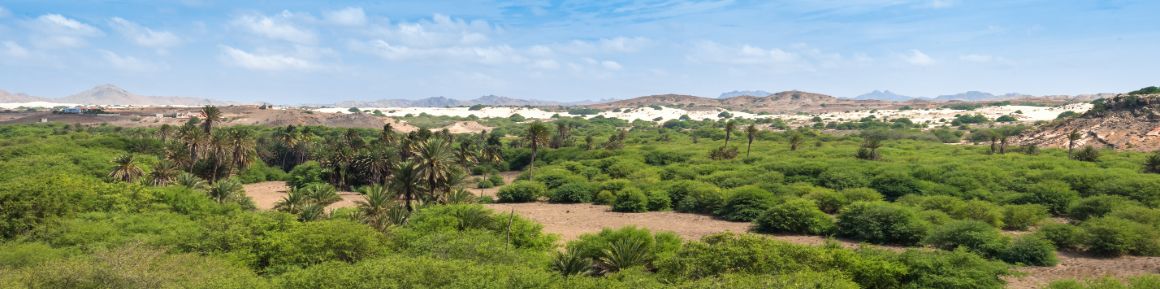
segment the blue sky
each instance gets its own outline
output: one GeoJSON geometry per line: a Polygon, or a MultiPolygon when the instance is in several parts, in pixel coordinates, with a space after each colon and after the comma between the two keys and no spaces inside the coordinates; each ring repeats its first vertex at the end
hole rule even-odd
{"type": "Polygon", "coordinates": [[[1154,21],[1160,1],[1017,0],[1001,1],[936,0],[766,1],[726,0],[700,1],[541,1],[537,0],[453,1],[228,1],[203,0],[163,1],[56,1],[0,0],[0,89],[42,96],[65,96],[99,84],[112,83],[139,94],[193,96],[232,100],[286,103],[324,103],[352,99],[417,98],[439,96],[466,99],[488,94],[565,101],[676,93],[715,97],[723,91],[757,89],[772,91],[796,89],[849,97],[877,89],[888,89],[904,95],[931,96],[978,89],[997,93],[1066,94],[1126,91],[1160,83],[1160,25],[1154,21]]]}

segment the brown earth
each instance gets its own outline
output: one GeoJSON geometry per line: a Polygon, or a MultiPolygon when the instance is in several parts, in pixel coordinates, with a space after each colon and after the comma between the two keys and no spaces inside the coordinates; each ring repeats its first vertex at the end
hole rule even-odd
{"type": "MultiPolygon", "coordinates": [[[[495,199],[500,186],[496,186],[491,188],[481,189],[477,188],[476,184],[478,183],[479,179],[484,177],[477,177],[474,181],[467,184],[468,189],[467,190],[477,196],[489,196],[495,199]]],[[[521,172],[517,171],[500,172],[499,174],[503,179],[505,184],[511,184],[518,177],[521,172]]]]}
{"type": "MultiPolygon", "coordinates": [[[[1069,144],[1068,135],[1073,131],[1080,134],[1080,139],[1075,141],[1075,148],[1079,149],[1085,146],[1092,146],[1098,148],[1111,148],[1121,150],[1151,151],[1160,150],[1160,95],[1139,96],[1143,105],[1132,109],[1112,109],[1105,113],[1094,115],[1090,112],[1081,117],[1062,120],[1025,132],[1016,139],[1017,143],[1023,145],[1033,144],[1044,147],[1067,148],[1069,144]]],[[[1116,98],[1107,101],[1114,103],[1116,98]]]]}
{"type": "Polygon", "coordinates": [[[466,133],[477,134],[483,131],[489,131],[495,128],[485,126],[475,121],[458,121],[447,126],[443,128],[454,134],[462,134],[466,133]]]}
{"type": "MultiPolygon", "coordinates": [[[[270,181],[251,184],[247,184],[243,186],[246,195],[254,201],[256,207],[261,210],[268,210],[273,209],[276,203],[286,196],[290,189],[285,182],[277,181],[270,181]]],[[[331,211],[338,208],[355,207],[356,201],[364,199],[361,194],[353,192],[337,192],[342,199],[334,204],[327,206],[327,211],[331,211]]]]}

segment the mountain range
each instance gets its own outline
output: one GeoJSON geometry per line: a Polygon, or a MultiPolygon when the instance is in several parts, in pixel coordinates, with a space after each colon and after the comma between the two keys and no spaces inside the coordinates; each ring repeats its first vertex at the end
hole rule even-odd
{"type": "Polygon", "coordinates": [[[46,102],[51,103],[94,105],[126,105],[149,106],[191,106],[233,104],[233,103],[202,98],[166,96],[145,96],[132,93],[111,84],[106,84],[94,87],[72,95],[58,98],[40,97],[19,93],[15,94],[0,90],[0,103],[46,102]]]}
{"type": "Polygon", "coordinates": [[[890,91],[891,90],[876,90],[869,93],[863,94],[855,97],[852,99],[859,100],[871,100],[894,101],[906,101],[910,100],[915,99],[915,97],[900,95],[890,91]]]}
{"type": "Polygon", "coordinates": [[[1009,93],[1000,95],[979,91],[970,91],[954,94],[941,95],[934,97],[920,97],[908,96],[897,94],[888,90],[876,90],[871,92],[854,97],[851,99],[860,100],[877,100],[898,102],[916,100],[923,100],[939,102],[952,101],[997,101],[1031,97],[1034,96],[1016,93],[1009,93]]]}
{"type": "Polygon", "coordinates": [[[734,91],[726,92],[721,94],[717,99],[727,99],[740,96],[747,96],[762,97],[767,96],[773,94],[773,93],[767,91],[761,90],[742,90],[738,91],[734,91]]]}

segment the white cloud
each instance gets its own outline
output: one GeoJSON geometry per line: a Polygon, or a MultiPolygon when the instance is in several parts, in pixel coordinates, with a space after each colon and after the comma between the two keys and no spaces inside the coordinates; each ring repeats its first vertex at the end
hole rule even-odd
{"type": "Polygon", "coordinates": [[[430,48],[422,47],[414,47],[397,44],[393,44],[383,40],[374,40],[366,43],[356,43],[353,48],[357,50],[363,50],[389,60],[395,61],[414,60],[432,60],[460,62],[464,61],[485,64],[502,64],[527,62],[527,58],[514,49],[507,45],[485,46],[459,46],[430,48]]]}
{"type": "Polygon", "coordinates": [[[921,51],[916,49],[911,49],[907,54],[903,55],[904,60],[912,65],[925,66],[931,65],[935,63],[935,60],[926,54],[921,51]]]}
{"type": "Polygon", "coordinates": [[[33,43],[38,46],[48,48],[58,48],[81,47],[87,45],[87,38],[98,37],[103,35],[102,31],[92,26],[63,16],[58,14],[44,14],[26,24],[33,32],[31,36],[33,43]]]}
{"type": "Polygon", "coordinates": [[[117,17],[110,19],[110,25],[119,33],[124,37],[132,41],[138,45],[153,48],[165,48],[178,45],[182,41],[174,34],[167,31],[157,31],[130,21],[117,17]]]}
{"type": "Polygon", "coordinates": [[[4,7],[2,6],[0,6],[0,18],[4,18],[11,15],[11,12],[4,7]]]}
{"type": "Polygon", "coordinates": [[[620,70],[622,67],[622,65],[615,61],[606,60],[601,62],[601,66],[609,70],[620,70]]]}
{"type": "Polygon", "coordinates": [[[118,69],[132,71],[153,71],[165,68],[164,65],[160,65],[141,60],[135,57],[119,55],[113,52],[105,50],[101,50],[102,57],[113,67],[118,69]]]}
{"type": "Polygon", "coordinates": [[[967,55],[962,55],[958,58],[962,61],[968,62],[983,63],[990,62],[995,59],[993,56],[984,54],[965,54],[967,55]]]}
{"type": "Polygon", "coordinates": [[[485,21],[480,20],[468,21],[439,14],[435,14],[431,19],[426,19],[415,22],[403,22],[387,26],[379,30],[386,41],[412,47],[419,47],[423,48],[457,46],[471,46],[487,43],[490,39],[489,35],[501,32],[485,21]]]}
{"type": "Polygon", "coordinates": [[[315,67],[310,61],[303,59],[276,53],[266,54],[251,53],[228,46],[220,46],[223,52],[227,63],[233,65],[244,68],[254,70],[276,71],[287,70],[302,70],[311,69],[315,67]]]}
{"type": "Polygon", "coordinates": [[[30,54],[28,50],[20,45],[11,41],[7,41],[3,43],[4,48],[3,53],[6,57],[11,58],[27,58],[30,54]]]}
{"type": "Polygon", "coordinates": [[[718,43],[710,41],[703,41],[695,44],[688,58],[698,62],[704,62],[730,64],[759,65],[769,65],[789,63],[799,59],[799,55],[778,48],[766,49],[749,45],[733,46],[722,45],[718,43]]]}
{"type": "Polygon", "coordinates": [[[317,37],[312,31],[295,26],[292,22],[295,14],[285,11],[278,16],[270,17],[262,15],[243,15],[234,19],[233,24],[246,30],[251,33],[272,39],[283,40],[296,43],[305,44],[312,44],[317,41],[317,37]]]}
{"type": "Polygon", "coordinates": [[[616,53],[629,53],[639,51],[652,43],[651,39],[642,37],[625,37],[621,36],[612,38],[602,38],[594,41],[574,40],[566,44],[556,45],[563,52],[574,54],[616,53]]]}
{"type": "Polygon", "coordinates": [[[538,60],[532,63],[532,67],[540,69],[549,70],[554,70],[560,68],[560,64],[556,60],[548,59],[538,60]]]}
{"type": "Polygon", "coordinates": [[[349,7],[343,9],[325,12],[323,13],[323,17],[329,22],[333,24],[347,26],[361,26],[367,23],[366,15],[363,9],[359,7],[349,7]]]}

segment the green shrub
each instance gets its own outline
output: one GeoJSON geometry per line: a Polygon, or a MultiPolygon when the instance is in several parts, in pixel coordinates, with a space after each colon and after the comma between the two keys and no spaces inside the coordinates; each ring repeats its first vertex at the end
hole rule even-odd
{"type": "Polygon", "coordinates": [[[481,189],[485,189],[494,187],[495,186],[490,180],[484,179],[482,180],[480,180],[477,184],[477,188],[481,189]]]}
{"type": "Polygon", "coordinates": [[[894,200],[903,196],[911,194],[917,194],[921,193],[921,189],[918,180],[903,172],[889,171],[875,177],[871,180],[870,187],[880,193],[888,200],[894,200]]]}
{"type": "Polygon", "coordinates": [[[501,236],[516,248],[522,248],[540,250],[546,250],[553,247],[556,240],[555,235],[547,235],[542,232],[542,225],[509,212],[495,212],[485,207],[478,205],[444,205],[427,207],[412,214],[407,224],[400,229],[394,230],[391,235],[396,246],[405,247],[430,234],[437,232],[446,232],[480,230],[486,230],[497,236],[501,236]]]}
{"type": "Polygon", "coordinates": [[[582,257],[595,261],[605,256],[605,251],[609,249],[613,243],[629,240],[642,244],[640,250],[645,254],[644,258],[650,262],[661,256],[670,254],[681,247],[681,239],[674,234],[665,232],[653,234],[647,229],[629,226],[616,229],[605,228],[596,234],[583,234],[575,240],[568,242],[566,246],[568,250],[582,257]]]}
{"type": "Polygon", "coordinates": [[[320,164],[315,161],[307,161],[296,166],[289,172],[288,183],[292,188],[302,188],[311,183],[320,183],[324,182],[323,177],[323,170],[320,164]]]}
{"type": "Polygon", "coordinates": [[[879,193],[873,189],[869,188],[853,188],[849,189],[845,189],[838,192],[850,203],[862,201],[869,202],[877,201],[881,201],[884,199],[883,195],[879,193]]]}
{"type": "Polygon", "coordinates": [[[926,238],[924,242],[934,247],[946,250],[951,250],[962,247],[981,254],[985,256],[998,256],[1008,242],[1000,233],[998,229],[982,222],[971,220],[966,220],[962,221],[955,221],[936,227],[931,232],[926,238]]]}
{"type": "Polygon", "coordinates": [[[511,203],[528,202],[534,201],[545,194],[547,190],[546,186],[541,183],[533,181],[517,181],[512,184],[504,187],[499,190],[497,194],[499,202],[511,203]]]}
{"type": "Polygon", "coordinates": [[[504,178],[501,175],[497,174],[493,174],[489,175],[487,180],[491,182],[494,186],[501,186],[505,184],[504,178]]]}
{"type": "Polygon", "coordinates": [[[60,259],[66,256],[66,250],[57,249],[43,243],[32,243],[10,242],[8,243],[0,243],[0,271],[7,269],[17,269],[36,265],[50,261],[60,259]]]}
{"type": "Polygon", "coordinates": [[[1093,218],[1103,217],[1117,208],[1131,205],[1133,202],[1122,196],[1108,195],[1099,195],[1084,198],[1075,203],[1069,210],[1068,214],[1069,218],[1081,221],[1093,218]]]}
{"type": "Polygon", "coordinates": [[[1053,282],[1049,284],[1048,289],[1145,289],[1160,288],[1160,274],[1148,274],[1128,278],[1126,283],[1116,278],[1110,276],[1088,280],[1082,283],[1075,280],[1062,280],[1053,282]]]}
{"type": "Polygon", "coordinates": [[[1003,228],[1010,230],[1027,230],[1028,228],[1037,224],[1049,216],[1047,208],[1041,205],[1035,204],[1027,204],[1023,205],[1009,205],[1003,206],[1003,228]]]}
{"type": "Polygon", "coordinates": [[[832,189],[839,190],[869,186],[869,180],[861,173],[857,169],[845,168],[833,168],[828,170],[827,170],[818,176],[819,185],[821,185],[832,189]]]}
{"type": "Polygon", "coordinates": [[[773,195],[759,188],[751,186],[747,186],[731,190],[729,196],[725,201],[723,206],[716,210],[715,215],[723,219],[730,221],[752,221],[768,209],[773,202],[773,195]]]}
{"type": "Polygon", "coordinates": [[[671,199],[667,192],[659,190],[655,190],[648,193],[648,200],[649,204],[648,206],[650,211],[665,211],[671,209],[671,199]]]}
{"type": "Polygon", "coordinates": [[[269,265],[273,271],[280,271],[298,267],[305,267],[330,261],[338,261],[352,263],[372,257],[382,255],[386,249],[382,234],[368,226],[350,221],[318,221],[305,223],[284,233],[272,236],[267,249],[271,257],[269,265]]]}
{"type": "Polygon", "coordinates": [[[1025,235],[1027,236],[1018,237],[1011,241],[1003,251],[999,257],[1006,262],[1016,264],[1021,264],[1033,266],[1053,266],[1057,264],[1056,249],[1052,242],[1035,235],[1025,235]]]}
{"type": "Polygon", "coordinates": [[[848,198],[844,194],[834,191],[819,191],[807,194],[803,197],[807,199],[813,200],[822,211],[828,214],[833,214],[838,212],[842,207],[851,203],[848,198]]]}
{"type": "Polygon", "coordinates": [[[928,224],[919,218],[915,210],[898,205],[882,202],[861,202],[852,204],[841,211],[838,217],[837,226],[837,235],[858,240],[863,240],[873,243],[909,245],[915,245],[925,238],[929,229],[928,224]]]}
{"type": "Polygon", "coordinates": [[[616,194],[610,191],[606,190],[601,190],[596,196],[593,201],[594,204],[601,205],[611,205],[615,199],[616,194]]]}
{"type": "Polygon", "coordinates": [[[13,271],[0,274],[0,284],[7,288],[182,288],[205,289],[215,288],[238,289],[251,289],[272,288],[265,280],[247,269],[229,261],[213,257],[196,254],[167,254],[163,251],[142,246],[126,246],[108,250],[98,251],[91,255],[85,255],[45,262],[13,271]]]}
{"type": "Polygon", "coordinates": [[[1066,183],[1059,181],[1044,181],[1032,185],[1028,187],[1027,191],[1030,195],[1029,202],[1044,205],[1053,215],[1063,215],[1067,213],[1071,205],[1079,199],[1079,194],[1075,191],[1066,183]]]}
{"type": "Polygon", "coordinates": [[[255,183],[267,181],[280,181],[289,179],[290,174],[277,167],[272,167],[265,164],[265,162],[258,161],[244,169],[238,174],[237,179],[245,184],[255,183]]]}
{"type": "Polygon", "coordinates": [[[644,212],[648,211],[648,204],[649,206],[648,196],[646,195],[638,189],[634,188],[629,188],[617,193],[612,205],[612,210],[618,212],[644,212]]]}
{"type": "Polygon", "coordinates": [[[686,190],[670,190],[669,193],[673,200],[677,211],[684,212],[707,214],[711,214],[716,211],[724,204],[725,196],[717,187],[707,184],[696,182],[695,185],[685,188],[686,190]]]}
{"type": "Polygon", "coordinates": [[[550,190],[549,195],[549,201],[555,203],[583,203],[590,202],[595,196],[595,186],[594,186],[587,183],[576,182],[572,183],[569,183],[550,190]]]}
{"type": "Polygon", "coordinates": [[[1088,251],[1095,254],[1106,256],[1134,255],[1147,256],[1160,255],[1160,238],[1155,229],[1149,226],[1114,217],[1103,217],[1086,221],[1080,225],[1086,230],[1086,246],[1088,251]]]}
{"type": "Polygon", "coordinates": [[[813,201],[805,199],[801,199],[796,198],[786,200],[770,207],[756,219],[756,230],[769,233],[787,233],[810,234],[817,235],[830,233],[834,229],[834,224],[830,216],[819,210],[813,201]]]}
{"type": "Polygon", "coordinates": [[[917,213],[920,219],[932,225],[937,226],[943,225],[951,222],[955,220],[948,214],[944,212],[935,210],[924,210],[917,213]]]}
{"type": "Polygon", "coordinates": [[[1002,207],[986,201],[978,200],[971,200],[966,202],[964,207],[961,208],[958,212],[952,213],[952,215],[961,218],[974,220],[983,222],[995,227],[1000,228],[1004,226],[1003,222],[1004,212],[1002,207]]]}
{"type": "Polygon", "coordinates": [[[1078,250],[1087,242],[1086,234],[1082,228],[1069,224],[1045,224],[1038,229],[1035,234],[1052,243],[1056,248],[1070,250],[1078,250]]]}

